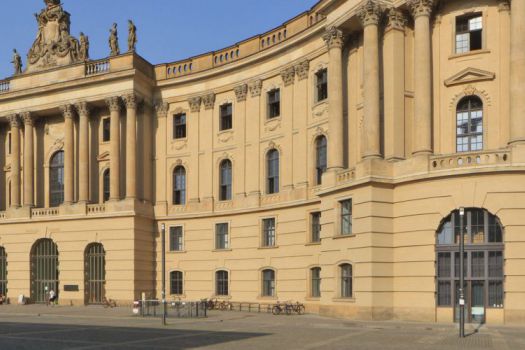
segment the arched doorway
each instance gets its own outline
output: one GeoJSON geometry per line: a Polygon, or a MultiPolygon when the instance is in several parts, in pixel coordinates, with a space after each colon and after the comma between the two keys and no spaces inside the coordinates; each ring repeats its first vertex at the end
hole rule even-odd
{"type": "MultiPolygon", "coordinates": [[[[504,300],[504,256],[503,229],[499,219],[485,209],[477,208],[469,208],[464,211],[463,228],[465,249],[464,260],[464,275],[465,279],[464,290],[466,298],[465,319],[470,322],[485,322],[486,309],[494,309],[503,308],[504,300]]],[[[437,232],[436,247],[437,307],[454,307],[454,321],[459,319],[460,256],[459,245],[461,235],[460,218],[460,212],[456,210],[443,220],[437,232]]]]}
{"type": "Polygon", "coordinates": [[[43,303],[47,302],[49,291],[53,290],[58,297],[59,290],[58,250],[57,245],[50,239],[41,239],[34,244],[31,253],[31,300],[37,303],[43,303]]]}
{"type": "Polygon", "coordinates": [[[93,243],[88,245],[85,252],[85,304],[101,304],[106,296],[105,285],[105,251],[103,245],[99,243],[93,243]]]}
{"type": "Polygon", "coordinates": [[[6,296],[7,292],[7,255],[4,247],[0,247],[0,295],[6,296]]]}

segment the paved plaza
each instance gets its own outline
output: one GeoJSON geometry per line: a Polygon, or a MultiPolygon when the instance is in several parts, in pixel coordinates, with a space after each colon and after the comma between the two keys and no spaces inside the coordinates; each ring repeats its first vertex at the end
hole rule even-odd
{"type": "Polygon", "coordinates": [[[268,314],[229,312],[211,312],[207,319],[169,319],[167,327],[162,327],[159,319],[132,316],[129,308],[106,309],[97,307],[49,307],[33,305],[29,306],[0,306],[0,350],[21,349],[234,349],[381,349],[429,349],[491,349],[504,350],[525,349],[525,328],[484,326],[477,330],[469,325],[467,332],[471,335],[461,341],[457,337],[457,330],[454,325],[395,322],[362,322],[325,318],[314,315],[292,316],[275,316],[268,314]]]}

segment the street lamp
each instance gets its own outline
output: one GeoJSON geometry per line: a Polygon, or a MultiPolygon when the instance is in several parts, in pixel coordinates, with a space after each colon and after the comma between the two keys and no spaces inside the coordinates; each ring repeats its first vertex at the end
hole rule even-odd
{"type": "Polygon", "coordinates": [[[166,271],[165,250],[165,224],[163,223],[161,224],[162,246],[162,303],[163,307],[162,324],[166,326],[166,289],[165,291],[166,285],[166,271]]]}
{"type": "Polygon", "coordinates": [[[459,222],[460,230],[459,246],[460,264],[460,279],[459,296],[460,318],[460,324],[459,337],[462,338],[465,336],[465,313],[464,315],[465,307],[464,282],[464,230],[463,226],[464,218],[465,211],[463,207],[459,207],[459,216],[460,224],[459,222]]]}

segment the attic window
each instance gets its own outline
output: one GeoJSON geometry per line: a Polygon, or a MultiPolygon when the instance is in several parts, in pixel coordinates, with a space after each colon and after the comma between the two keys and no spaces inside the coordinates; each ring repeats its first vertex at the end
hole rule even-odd
{"type": "Polygon", "coordinates": [[[456,19],[456,53],[459,54],[482,49],[482,40],[483,22],[481,13],[477,13],[458,17],[456,19]]]}

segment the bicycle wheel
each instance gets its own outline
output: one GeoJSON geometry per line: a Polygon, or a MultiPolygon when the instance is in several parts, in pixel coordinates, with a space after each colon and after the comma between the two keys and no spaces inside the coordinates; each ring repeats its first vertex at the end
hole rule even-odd
{"type": "Polygon", "coordinates": [[[279,315],[281,311],[281,308],[278,306],[274,306],[272,309],[272,314],[275,315],[279,315]]]}
{"type": "Polygon", "coordinates": [[[302,305],[298,305],[297,310],[297,312],[299,315],[303,315],[305,312],[305,306],[301,304],[302,305]]]}
{"type": "Polygon", "coordinates": [[[292,311],[292,307],[290,305],[286,305],[285,307],[285,311],[287,315],[291,315],[293,310],[292,311]]]}

